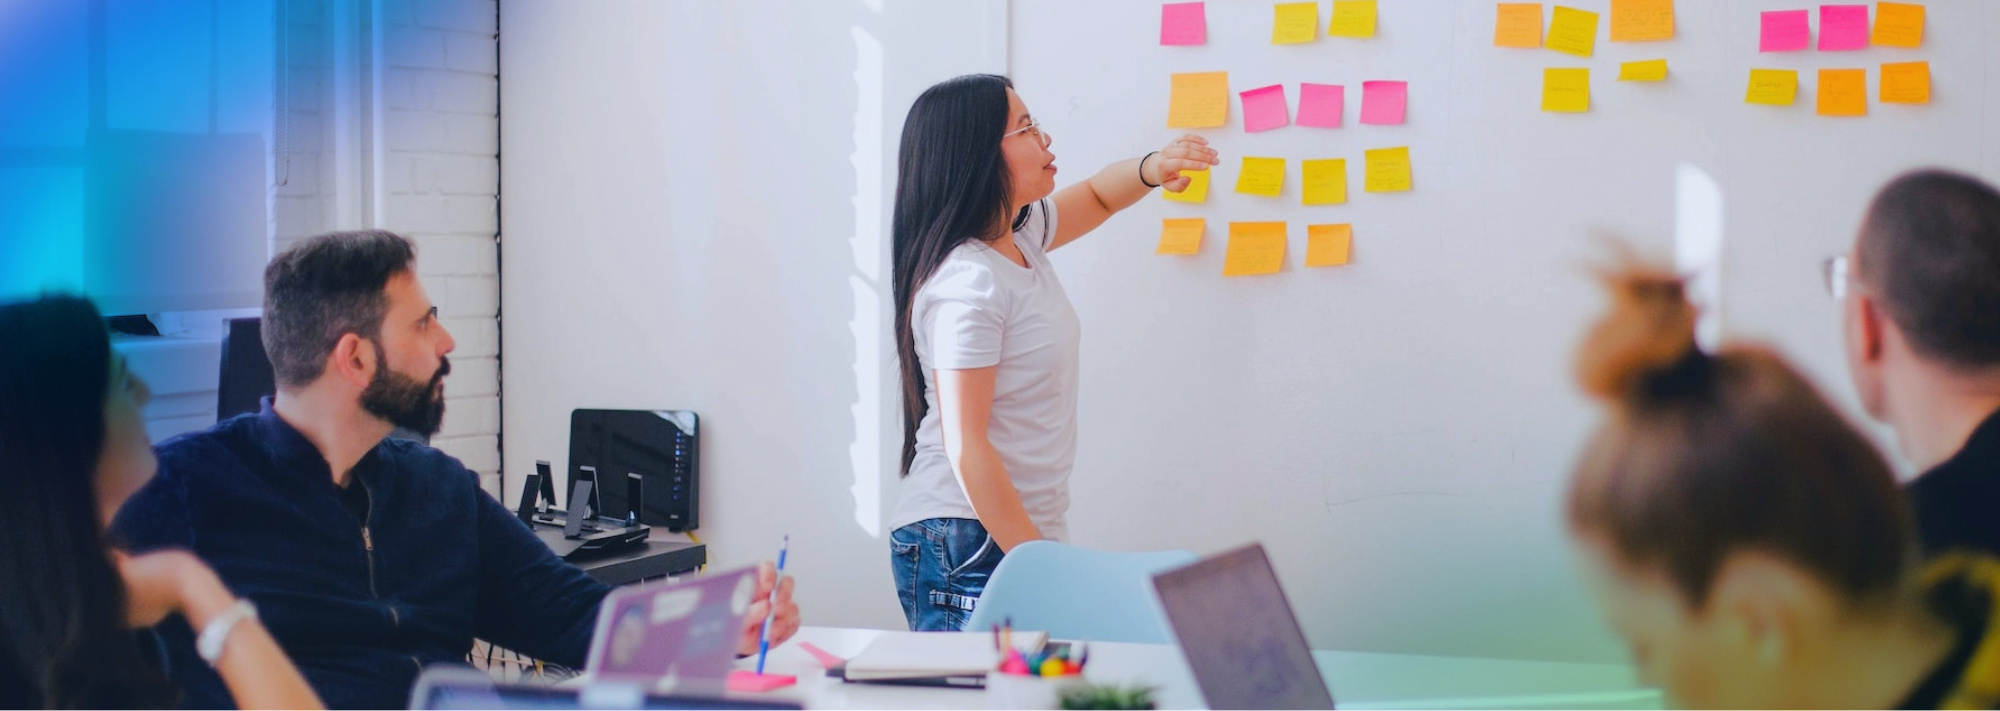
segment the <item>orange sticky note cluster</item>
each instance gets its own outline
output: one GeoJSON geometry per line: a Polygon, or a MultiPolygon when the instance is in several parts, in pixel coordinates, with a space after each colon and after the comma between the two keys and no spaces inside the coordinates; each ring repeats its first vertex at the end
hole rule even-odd
{"type": "Polygon", "coordinates": [[[1658,41],[1672,39],[1675,31],[1674,0],[1611,0],[1611,11],[1610,40],[1616,42],[1658,41]]]}
{"type": "Polygon", "coordinates": [[[1224,277],[1272,274],[1282,270],[1287,240],[1287,222],[1231,222],[1225,256],[1224,277]]]}
{"type": "Polygon", "coordinates": [[[1348,264],[1350,260],[1352,244],[1352,226],[1348,224],[1316,224],[1307,226],[1307,249],[1305,263],[1306,267],[1317,267],[1338,266],[1348,264]]]}
{"type": "Polygon", "coordinates": [[[1929,65],[1927,61],[1898,63],[1886,63],[1881,66],[1881,88],[1880,101],[1886,103],[1929,104],[1931,86],[1929,65]]]}
{"type": "Polygon", "coordinates": [[[1867,98],[1866,73],[1864,69],[1822,69],[1818,71],[1817,114],[1824,116],[1867,116],[1867,98]]]}
{"type": "Polygon", "coordinates": [[[1494,45],[1500,47],[1523,48],[1541,48],[1543,41],[1543,13],[1541,3],[1500,3],[1498,9],[1495,30],[1494,45]]]}

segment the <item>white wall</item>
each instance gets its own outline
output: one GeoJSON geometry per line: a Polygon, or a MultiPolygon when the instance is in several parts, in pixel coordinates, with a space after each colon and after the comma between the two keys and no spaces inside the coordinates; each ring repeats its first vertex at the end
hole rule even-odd
{"type": "Polygon", "coordinates": [[[896,138],[908,103],[929,84],[966,72],[998,69],[999,19],[981,3],[908,0],[694,3],[510,1],[502,3],[503,245],[505,467],[510,488],[541,458],[566,468],[568,413],[579,407],[692,409],[702,416],[701,536],[715,565],[731,566],[771,557],[788,531],[802,604],[813,624],[900,626],[880,517],[894,498],[899,440],[890,342],[887,231],[896,138]]]}

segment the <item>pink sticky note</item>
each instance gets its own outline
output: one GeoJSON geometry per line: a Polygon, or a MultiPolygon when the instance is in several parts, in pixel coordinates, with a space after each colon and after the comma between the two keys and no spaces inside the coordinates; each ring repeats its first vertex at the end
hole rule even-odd
{"type": "Polygon", "coordinates": [[[1289,106],[1283,90],[1283,85],[1273,85],[1240,92],[1244,120],[1244,129],[1248,132],[1257,132],[1289,125],[1289,106]]]}
{"type": "Polygon", "coordinates": [[[1205,45],[1206,35],[1205,8],[1203,2],[1184,2],[1182,3],[1167,3],[1162,6],[1160,44],[1174,46],[1205,45]]]}
{"type": "Polygon", "coordinates": [[[762,693],[793,685],[798,681],[795,675],[763,674],[748,670],[732,670],[726,679],[726,689],[730,691],[762,693]]]}
{"type": "Polygon", "coordinates": [[[1407,99],[1407,83],[1402,81],[1368,81],[1363,83],[1363,104],[1360,121],[1364,124],[1377,125],[1399,125],[1404,123],[1407,99]]]}
{"type": "Polygon", "coordinates": [[[1304,126],[1336,128],[1341,126],[1344,109],[1344,87],[1340,85],[1331,85],[1308,83],[1302,83],[1300,91],[1300,103],[1297,120],[1297,125],[1304,126]]]}
{"type": "Polygon", "coordinates": [[[1809,10],[1794,10],[1792,11],[1769,11],[1761,13],[1761,25],[1760,52],[1776,52],[1799,51],[1807,49],[1810,45],[1811,32],[1809,22],[1809,10]]]}
{"type": "Polygon", "coordinates": [[[1869,44],[1869,14],[1867,5],[1823,5],[1820,9],[1820,33],[1818,51],[1845,51],[1866,49],[1869,44]]]}

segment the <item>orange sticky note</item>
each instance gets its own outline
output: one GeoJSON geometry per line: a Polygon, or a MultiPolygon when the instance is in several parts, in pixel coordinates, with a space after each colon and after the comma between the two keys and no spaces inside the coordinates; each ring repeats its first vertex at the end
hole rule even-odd
{"type": "Polygon", "coordinates": [[[1163,227],[1156,254],[1167,255],[1198,255],[1205,229],[1205,218],[1168,218],[1163,220],[1163,227]]]}
{"type": "Polygon", "coordinates": [[[1292,44],[1314,42],[1318,36],[1318,2],[1294,2],[1292,3],[1279,3],[1274,5],[1274,22],[1272,36],[1272,44],[1292,44]]]}
{"type": "Polygon", "coordinates": [[[1553,10],[1552,20],[1545,45],[1550,49],[1586,58],[1592,56],[1599,17],[1597,13],[1557,5],[1553,10]]]}
{"type": "Polygon", "coordinates": [[[1223,126],[1227,121],[1229,98],[1227,72],[1178,73],[1171,75],[1171,85],[1168,128],[1210,128],[1223,126]]]}
{"type": "Polygon", "coordinates": [[[1391,192],[1410,191],[1413,186],[1409,147],[1374,149],[1365,151],[1365,165],[1364,190],[1368,192],[1391,192]]]}
{"type": "Polygon", "coordinates": [[[1287,222],[1231,222],[1225,258],[1224,277],[1270,274],[1277,273],[1282,269],[1287,242],[1287,222]]]}
{"type": "Polygon", "coordinates": [[[1175,202],[1197,204],[1204,203],[1210,182],[1210,170],[1205,170],[1195,171],[1182,171],[1180,174],[1189,178],[1189,183],[1185,189],[1178,193],[1168,190],[1161,190],[1163,199],[1175,202]]]}
{"type": "Polygon", "coordinates": [[[1333,13],[1329,21],[1328,36],[1354,38],[1371,38],[1375,36],[1377,20],[1377,0],[1335,0],[1333,4],[1333,13]]]}
{"type": "Polygon", "coordinates": [[[1494,45],[1500,47],[1525,48],[1541,48],[1543,40],[1542,31],[1543,16],[1541,3],[1499,3],[1495,30],[1494,45]]]}
{"type": "Polygon", "coordinates": [[[1588,112],[1590,104],[1589,68],[1545,68],[1543,94],[1541,107],[1544,112],[1588,112]]]}
{"type": "Polygon", "coordinates": [[[1617,42],[1657,41],[1672,39],[1675,31],[1674,0],[1611,0],[1610,41],[1617,42]]]}
{"type": "Polygon", "coordinates": [[[1751,69],[1745,103],[1788,106],[1794,104],[1797,88],[1797,72],[1793,70],[1751,69]]]}
{"type": "Polygon", "coordinates": [[[1352,226],[1348,224],[1320,224],[1307,226],[1307,250],[1305,267],[1339,266],[1347,264],[1350,258],[1352,242],[1352,226]]]}
{"type": "Polygon", "coordinates": [[[1347,200],[1347,183],[1345,159],[1302,160],[1302,170],[1303,174],[1302,205],[1332,205],[1345,204],[1347,200]]]}
{"type": "Polygon", "coordinates": [[[1881,66],[1881,87],[1880,102],[1887,103],[1927,104],[1930,100],[1931,79],[1927,60],[1901,63],[1886,63],[1881,66]]]}
{"type": "Polygon", "coordinates": [[[1867,116],[1866,69],[1821,69],[1818,73],[1817,114],[1824,116],[1867,116]]]}
{"type": "Polygon", "coordinates": [[[1234,192],[1271,197],[1279,196],[1282,190],[1285,172],[1285,159],[1265,157],[1243,157],[1234,192]]]}
{"type": "Polygon", "coordinates": [[[1875,21],[1870,41],[1875,45],[1908,48],[1917,48],[1921,46],[1926,12],[1924,5],[1882,1],[1877,3],[1875,21]]]}

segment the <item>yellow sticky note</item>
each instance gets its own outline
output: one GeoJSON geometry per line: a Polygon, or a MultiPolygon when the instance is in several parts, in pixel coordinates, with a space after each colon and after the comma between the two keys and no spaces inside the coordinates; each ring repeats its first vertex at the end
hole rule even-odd
{"type": "Polygon", "coordinates": [[[1590,102],[1589,68],[1545,68],[1541,109],[1546,112],[1588,112],[1590,102]]]}
{"type": "Polygon", "coordinates": [[[1546,41],[1546,46],[1551,49],[1586,58],[1592,56],[1598,19],[1597,13],[1560,6],[1556,6],[1553,11],[1553,17],[1546,41]]]}
{"type": "Polygon", "coordinates": [[[1332,205],[1345,204],[1347,200],[1347,182],[1345,160],[1341,159],[1302,160],[1303,178],[1303,205],[1332,205]]]}
{"type": "Polygon", "coordinates": [[[1666,59],[1657,59],[1622,63],[1618,80],[1623,81],[1664,81],[1668,75],[1668,65],[1666,59]]]}
{"type": "Polygon", "coordinates": [[[1210,128],[1223,126],[1227,120],[1229,101],[1227,71],[1220,72],[1178,73],[1172,75],[1168,127],[1179,128],[1210,128]]]}
{"type": "Polygon", "coordinates": [[[1168,218],[1163,220],[1162,234],[1155,254],[1168,255],[1198,255],[1205,229],[1205,218],[1168,218]]]}
{"type": "Polygon", "coordinates": [[[1333,4],[1333,13],[1329,23],[1328,36],[1355,38],[1372,38],[1375,34],[1377,19],[1377,0],[1335,0],[1333,4]]]}
{"type": "Polygon", "coordinates": [[[1499,3],[1494,40],[1494,46],[1520,48],[1541,48],[1543,40],[1542,31],[1543,16],[1541,3],[1499,3]]]}
{"type": "Polygon", "coordinates": [[[1394,148],[1374,149],[1365,151],[1365,174],[1364,189],[1368,192],[1389,192],[1408,191],[1412,189],[1412,174],[1408,147],[1396,147],[1394,148]]]}
{"type": "Polygon", "coordinates": [[[1881,66],[1881,88],[1880,101],[1885,103],[1929,104],[1931,84],[1928,61],[1900,63],[1886,63],[1881,66]]]}
{"type": "Polygon", "coordinates": [[[1611,0],[1611,21],[1609,39],[1614,42],[1658,41],[1672,39],[1675,31],[1674,0],[1611,0]]]}
{"type": "Polygon", "coordinates": [[[1305,266],[1312,267],[1338,266],[1347,264],[1350,260],[1352,241],[1352,226],[1348,224],[1318,224],[1307,226],[1307,246],[1305,266]]]}
{"type": "Polygon", "coordinates": [[[1314,42],[1318,35],[1318,2],[1275,3],[1272,44],[1292,44],[1314,42]]]}
{"type": "Polygon", "coordinates": [[[1746,96],[1746,103],[1791,106],[1795,101],[1797,85],[1797,71],[1791,70],[1752,69],[1746,96]]]}
{"type": "Polygon", "coordinates": [[[1225,256],[1224,277],[1278,273],[1282,269],[1287,241],[1287,222],[1230,222],[1229,238],[1225,256]]]}
{"type": "Polygon", "coordinates": [[[1285,158],[1254,157],[1244,157],[1234,192],[1274,197],[1281,193],[1285,174],[1285,158]]]}
{"type": "Polygon", "coordinates": [[[1865,116],[1867,112],[1866,69],[1820,69],[1818,73],[1817,114],[1824,116],[1865,116]]]}
{"type": "Polygon", "coordinates": [[[1165,190],[1161,191],[1163,199],[1170,201],[1195,204],[1204,203],[1210,182],[1210,170],[1200,170],[1198,171],[1182,171],[1182,174],[1190,179],[1188,186],[1182,191],[1178,193],[1165,190]]]}
{"type": "Polygon", "coordinates": [[[1918,49],[1921,45],[1925,21],[1925,5],[1891,2],[1883,1],[1876,4],[1876,17],[1871,36],[1871,43],[1875,45],[1918,49]]]}

